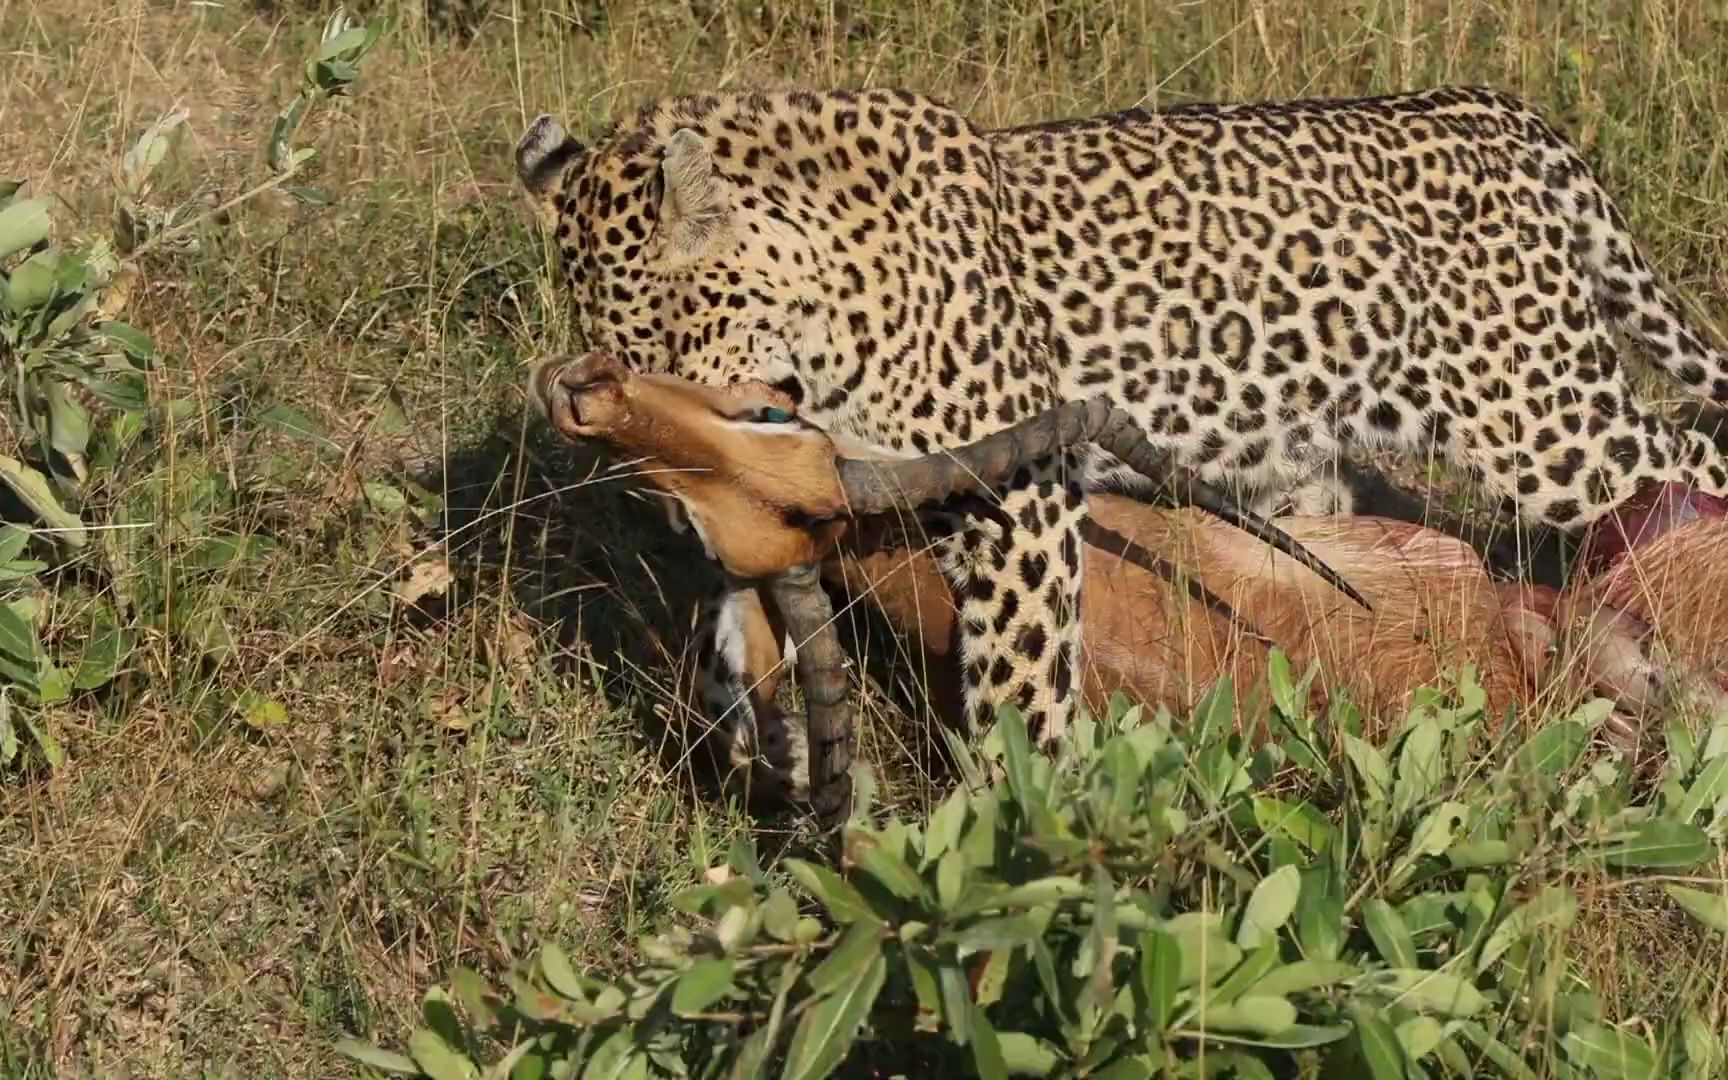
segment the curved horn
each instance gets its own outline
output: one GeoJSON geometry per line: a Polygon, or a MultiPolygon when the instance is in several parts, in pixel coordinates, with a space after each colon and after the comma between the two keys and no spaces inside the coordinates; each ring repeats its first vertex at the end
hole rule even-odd
{"type": "Polygon", "coordinates": [[[1006,482],[1016,470],[1066,448],[1088,442],[1094,443],[1147,477],[1175,490],[1178,501],[1212,514],[1301,563],[1366,610],[1372,606],[1338,574],[1289,535],[1256,514],[1241,507],[1150,443],[1132,416],[1111,405],[1108,398],[1096,397],[1083,401],[1065,403],[968,445],[910,461],[842,460],[838,466],[842,488],[854,514],[863,515],[895,509],[910,510],[957,495],[994,487],[1006,482]]]}
{"type": "Polygon", "coordinates": [[[810,801],[822,827],[829,828],[849,817],[852,800],[851,776],[853,720],[842,653],[831,603],[822,587],[816,566],[806,564],[770,578],[769,588],[796,648],[795,671],[804,696],[809,760],[808,779],[810,801]]]}

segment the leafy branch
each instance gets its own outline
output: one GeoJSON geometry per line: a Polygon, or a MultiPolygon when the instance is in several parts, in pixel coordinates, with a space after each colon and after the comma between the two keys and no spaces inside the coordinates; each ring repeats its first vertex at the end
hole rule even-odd
{"type": "MultiPolygon", "coordinates": [[[[54,659],[37,634],[39,572],[50,566],[24,553],[38,539],[60,561],[90,549],[90,517],[102,513],[98,491],[112,490],[153,429],[150,376],[162,361],[152,337],[118,317],[129,300],[141,258],[156,250],[195,250],[194,229],[277,187],[308,203],[327,206],[332,200],[318,189],[286,186],[305,171],[316,151],[292,144],[303,122],[319,102],[348,94],[384,26],[357,24],[339,7],[323,26],[318,46],[302,70],[302,86],[270,126],[265,157],[271,175],[234,198],[205,209],[197,199],[183,199],[166,211],[156,205],[157,179],[189,114],[177,109],[158,118],[130,147],[120,163],[112,234],[55,241],[61,200],[50,194],[25,195],[22,181],[0,179],[0,384],[13,408],[0,410],[0,481],[26,512],[26,520],[0,524],[0,767],[13,763],[23,751],[18,731],[26,730],[44,760],[57,765],[62,753],[35,709],[63,701],[74,692],[99,687],[114,676],[131,644],[110,613],[74,671],[54,659]]],[[[113,541],[112,529],[142,527],[142,521],[110,521],[99,550],[112,572],[124,543],[113,541]]]]}
{"type": "Polygon", "coordinates": [[[747,844],[672,902],[693,922],[640,942],[640,964],[616,981],[579,973],[554,944],[509,976],[508,999],[461,969],[450,993],[432,991],[405,1055],[349,1039],[342,1052],[384,1074],[475,1078],[495,1046],[487,1076],[826,1077],[845,1065],[940,1075],[1083,1077],[1535,1075],[1712,1077],[1727,1059],[1723,1037],[1688,994],[1676,1015],[1650,1029],[1612,1023],[1558,945],[1578,914],[1573,882],[1646,871],[1702,926],[1728,934],[1728,894],[1669,881],[1667,873],[1713,864],[1728,826],[1728,716],[1697,740],[1679,730],[1655,799],[1639,803],[1616,752],[1591,749],[1604,710],[1595,702],[1514,744],[1485,722],[1483,692],[1467,669],[1451,694],[1423,691],[1399,730],[1379,746],[1365,740],[1355,710],[1341,701],[1322,722],[1308,712],[1309,675],[1294,682],[1282,655],[1274,657],[1272,736],[1251,747],[1235,729],[1231,687],[1223,682],[1184,725],[1116,701],[1102,722],[1081,718],[1056,756],[1032,750],[1021,718],[1008,708],[978,752],[952,745],[966,782],[921,820],[870,820],[867,793],[844,833],[839,868],[790,858],[770,877],[747,844]]]}

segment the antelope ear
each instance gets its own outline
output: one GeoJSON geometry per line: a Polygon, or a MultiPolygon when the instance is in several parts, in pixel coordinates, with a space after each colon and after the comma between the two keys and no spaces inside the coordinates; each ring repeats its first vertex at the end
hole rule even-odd
{"type": "Polygon", "coordinates": [[[659,209],[659,226],[664,238],[664,257],[675,263],[693,262],[712,249],[731,214],[723,185],[715,176],[713,159],[701,134],[691,128],[680,128],[668,139],[661,165],[663,192],[659,209]]]}
{"type": "Polygon", "coordinates": [[[563,193],[564,182],[571,168],[579,165],[587,153],[587,148],[567,133],[558,120],[544,113],[533,121],[518,141],[515,152],[518,180],[535,204],[538,211],[549,218],[556,213],[558,201],[563,193]]]}

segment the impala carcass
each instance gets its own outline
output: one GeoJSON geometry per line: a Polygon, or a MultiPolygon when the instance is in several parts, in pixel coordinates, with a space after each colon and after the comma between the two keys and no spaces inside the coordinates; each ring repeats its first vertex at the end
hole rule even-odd
{"type": "MultiPolygon", "coordinates": [[[[954,593],[920,533],[922,512],[953,498],[988,499],[990,486],[1056,446],[1112,434],[1110,411],[1096,402],[1067,406],[967,447],[921,459],[887,461],[851,452],[827,433],[801,422],[785,396],[757,383],[715,388],[668,376],[632,374],[605,353],[552,358],[538,364],[529,385],[538,406],[565,438],[597,440],[638,461],[641,476],[665,495],[727,574],[758,583],[731,613],[757,728],[733,740],[733,763],[755,765],[759,780],[796,776],[808,750],[808,796],[825,818],[847,803],[852,726],[849,686],[831,606],[817,578],[869,601],[918,643],[938,716],[951,723],[961,717],[954,593]],[[789,660],[794,659],[809,716],[808,743],[773,702],[789,660]]],[[[1495,583],[1469,545],[1429,528],[1377,518],[1287,518],[1232,522],[1230,506],[1194,487],[1207,510],[1160,507],[1116,494],[1092,494],[1085,534],[1083,697],[1095,709],[1117,689],[1140,701],[1186,710],[1226,674],[1241,688],[1261,684],[1274,645],[1301,669],[1317,659],[1321,702],[1345,686],[1366,719],[1399,715],[1409,694],[1473,663],[1493,716],[1536,707],[1542,695],[1605,685],[1636,708],[1698,683],[1647,660],[1648,643],[1613,604],[1584,616],[1595,634],[1585,651],[1562,651],[1561,625],[1583,608],[1549,591],[1495,583]]],[[[1689,563],[1720,536],[1676,531],[1665,548],[1641,548],[1638,565],[1689,563]]],[[[1171,476],[1161,461],[1123,443],[1111,450],[1160,480],[1171,476]]]]}

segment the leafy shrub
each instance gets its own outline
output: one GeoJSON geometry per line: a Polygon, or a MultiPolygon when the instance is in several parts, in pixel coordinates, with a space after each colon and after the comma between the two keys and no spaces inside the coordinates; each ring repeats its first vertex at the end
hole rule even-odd
{"type": "MultiPolygon", "coordinates": [[[[179,109],[156,120],[129,149],[121,164],[112,234],[57,239],[57,201],[50,195],[25,195],[20,181],[0,179],[0,384],[7,407],[0,407],[0,480],[19,504],[0,513],[20,520],[0,522],[0,767],[12,764],[27,752],[57,766],[62,752],[37,710],[111,681],[134,640],[114,602],[96,603],[91,630],[73,658],[45,647],[36,630],[45,591],[40,575],[84,558],[85,568],[115,583],[127,567],[149,565],[153,572],[137,600],[167,591],[165,549],[178,534],[203,533],[192,569],[214,569],[244,547],[246,538],[204,531],[209,504],[234,494],[214,475],[189,506],[160,525],[163,470],[145,474],[143,485],[121,485],[122,474],[149,469],[148,454],[138,453],[160,421],[184,421],[197,412],[191,401],[175,400],[153,413],[148,375],[160,361],[150,336],[120,319],[142,259],[152,251],[196,251],[196,228],[278,187],[305,202],[327,206],[331,198],[315,188],[297,185],[316,151],[291,142],[313,105],[346,94],[384,25],[359,26],[339,7],[326,21],[316,52],[304,65],[302,87],[278,115],[266,140],[265,179],[216,208],[187,199],[165,209],[157,204],[154,178],[188,113],[179,109]],[[112,527],[93,550],[89,536],[92,516],[112,527]]],[[[171,616],[164,600],[133,612],[143,622],[173,620],[172,629],[207,654],[226,634],[205,608],[183,593],[171,616]]]]}
{"type": "MultiPolygon", "coordinates": [[[[747,846],[673,902],[695,922],[640,943],[640,964],[616,981],[577,972],[554,944],[511,975],[508,1001],[467,969],[427,996],[406,1056],[350,1040],[341,1049],[378,1071],[449,1079],[478,1076],[489,1047],[503,1046],[487,1077],[826,1076],[838,1071],[994,1077],[1307,1076],[1387,1078],[1424,1075],[1713,1076],[1724,1064],[1724,1041],[1693,1005],[1652,1029],[1612,1023],[1560,946],[1579,909],[1574,883],[1608,874],[1689,868],[1716,859],[1728,813],[1728,716],[1696,740],[1677,725],[1654,799],[1636,800],[1626,762],[1591,739],[1607,710],[1597,701],[1517,742],[1491,725],[1470,670],[1451,693],[1425,692],[1383,750],[1365,741],[1347,703],[1318,724],[1307,707],[1309,679],[1296,682],[1276,657],[1270,734],[1256,748],[1233,729],[1231,688],[1223,683],[1185,725],[1116,701],[1104,723],[1081,718],[1054,757],[1030,748],[1022,719],[1006,709],[977,754],[954,745],[964,782],[924,820],[870,822],[863,806],[844,830],[839,873],[817,861],[785,860],[791,888],[763,871],[747,846]]],[[[1728,933],[1728,896],[1670,882],[1667,893],[1704,925],[1728,933]]]]}

